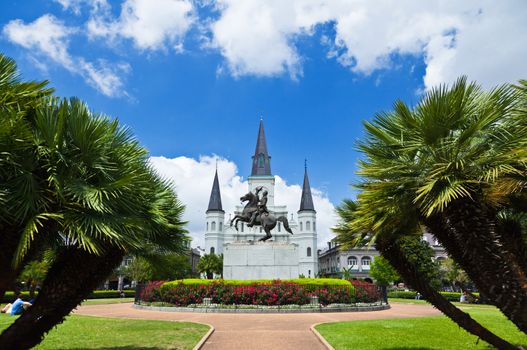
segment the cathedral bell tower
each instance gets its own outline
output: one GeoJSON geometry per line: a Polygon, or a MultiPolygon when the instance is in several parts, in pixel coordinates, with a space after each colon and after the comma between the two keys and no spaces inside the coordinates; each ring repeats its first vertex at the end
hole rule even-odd
{"type": "Polygon", "coordinates": [[[267,206],[270,207],[274,206],[274,191],[275,179],[271,172],[271,167],[270,163],[271,157],[268,153],[264,129],[263,121],[261,118],[259,128],[255,152],[252,158],[252,169],[251,174],[248,178],[249,190],[254,193],[256,187],[261,186],[268,192],[268,201],[267,206]]]}
{"type": "Polygon", "coordinates": [[[224,238],[223,229],[225,216],[225,212],[222,208],[221,196],[218,177],[217,168],[215,174],[208,207],[206,214],[205,252],[205,254],[215,253],[214,254],[218,255],[223,253],[223,248],[224,238]]]}

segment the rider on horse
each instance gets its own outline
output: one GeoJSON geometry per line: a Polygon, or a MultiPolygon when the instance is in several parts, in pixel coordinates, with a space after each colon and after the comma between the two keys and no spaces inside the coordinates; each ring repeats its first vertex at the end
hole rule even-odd
{"type": "MultiPolygon", "coordinates": [[[[262,198],[258,200],[258,203],[257,210],[253,212],[251,219],[247,226],[249,227],[253,227],[255,223],[256,219],[258,215],[269,214],[269,212],[266,206],[268,199],[267,197],[268,193],[265,189],[262,193],[262,198]]],[[[259,193],[263,188],[262,186],[258,186],[256,189],[255,193],[258,198],[259,193]]]]}

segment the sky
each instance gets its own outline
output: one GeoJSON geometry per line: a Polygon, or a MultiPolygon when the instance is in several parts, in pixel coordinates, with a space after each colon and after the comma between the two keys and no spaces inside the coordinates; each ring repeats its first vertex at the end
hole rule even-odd
{"type": "Polygon", "coordinates": [[[260,118],[264,121],[273,174],[277,176],[275,203],[287,205],[290,211],[298,211],[304,168],[306,158],[318,222],[319,247],[332,237],[330,228],[337,220],[333,209],[343,200],[357,195],[352,185],[360,180],[355,174],[360,155],[356,150],[357,141],[363,137],[363,122],[390,108],[398,98],[412,106],[430,89],[441,84],[449,84],[462,74],[488,88],[527,78],[527,0],[479,1],[297,0],[84,0],[16,1],[2,0],[0,4],[0,52],[16,60],[23,78],[30,80],[48,80],[58,96],[82,98],[94,110],[118,119],[132,130],[151,155],[151,162],[162,176],[171,179],[180,198],[186,206],[185,218],[195,246],[203,244],[206,208],[217,163],[224,209],[230,214],[246,191],[260,118]]]}

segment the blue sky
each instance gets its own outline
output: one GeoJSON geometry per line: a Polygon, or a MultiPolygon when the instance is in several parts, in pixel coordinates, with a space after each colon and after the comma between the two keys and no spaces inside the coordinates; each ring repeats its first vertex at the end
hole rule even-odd
{"type": "MultiPolygon", "coordinates": [[[[202,206],[211,190],[213,168],[199,166],[215,164],[215,154],[224,168],[222,191],[227,195],[241,189],[231,184],[237,175],[241,184],[249,173],[260,115],[264,118],[273,173],[284,179],[286,192],[302,181],[304,158],[308,159],[310,182],[326,211],[321,215],[331,215],[332,206],[354,195],[349,184],[357,179],[355,173],[358,156],[354,144],[362,136],[362,121],[371,118],[377,112],[389,109],[397,98],[414,105],[423,92],[439,83],[449,83],[463,73],[487,87],[526,78],[527,3],[523,1],[468,1],[458,4],[454,1],[433,2],[407,1],[400,2],[336,0],[252,1],[129,0],[108,2],[104,0],[58,0],[54,1],[2,1],[0,15],[0,51],[16,60],[24,79],[49,79],[59,96],[79,96],[94,109],[114,117],[130,127],[154,157],[164,157],[188,173],[205,172],[203,182],[196,183],[198,176],[180,176],[183,172],[163,168],[160,172],[173,179],[180,190],[184,187],[192,188],[191,194],[185,195],[192,231],[199,231],[202,206]]],[[[326,232],[333,221],[327,219],[326,232]]]]}

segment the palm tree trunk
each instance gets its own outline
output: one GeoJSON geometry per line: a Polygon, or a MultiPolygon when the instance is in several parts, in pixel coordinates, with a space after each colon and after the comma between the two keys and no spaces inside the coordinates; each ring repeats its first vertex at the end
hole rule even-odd
{"type": "Polygon", "coordinates": [[[15,281],[19,271],[12,266],[13,259],[19,240],[15,232],[8,227],[2,225],[0,228],[0,294],[0,300],[2,300],[6,291],[10,289],[15,281]]]}
{"type": "Polygon", "coordinates": [[[522,263],[515,254],[508,249],[509,244],[504,243],[502,235],[497,233],[495,221],[490,218],[496,217],[485,208],[479,205],[474,201],[463,201],[459,200],[452,204],[441,214],[425,219],[425,224],[453,258],[459,263],[480,291],[512,321],[522,332],[527,333],[527,280],[527,274],[522,263]]]}
{"type": "Polygon", "coordinates": [[[397,270],[406,282],[410,284],[414,288],[428,301],[453,321],[468,332],[480,338],[499,349],[521,349],[511,344],[505,340],[495,335],[476,321],[468,314],[462,311],[455,306],[434,289],[425,278],[423,278],[417,268],[409,261],[400,245],[395,241],[385,241],[377,240],[377,248],[381,253],[397,270]]]}
{"type": "Polygon", "coordinates": [[[97,256],[73,247],[69,247],[60,253],[50,269],[44,282],[41,291],[38,295],[33,306],[26,311],[8,328],[0,336],[0,349],[29,349],[41,342],[45,334],[56,325],[64,321],[65,317],[86,298],[97,285],[107,277],[116,266],[121,262],[124,255],[120,250],[114,249],[109,250],[101,256],[97,256]]]}

